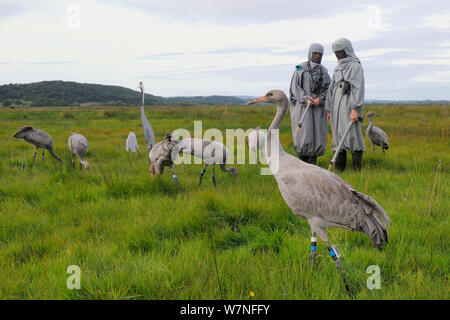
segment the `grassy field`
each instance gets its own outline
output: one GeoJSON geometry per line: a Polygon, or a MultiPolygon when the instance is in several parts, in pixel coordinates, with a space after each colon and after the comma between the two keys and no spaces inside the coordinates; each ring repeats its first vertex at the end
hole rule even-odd
{"type": "MultiPolygon", "coordinates": [[[[217,188],[213,187],[209,169],[200,188],[197,182],[202,165],[180,165],[176,167],[181,186],[177,191],[168,169],[159,179],[149,179],[147,155],[143,154],[134,160],[125,151],[125,141],[129,131],[136,131],[142,150],[144,146],[139,108],[29,108],[0,111],[0,299],[221,299],[349,299],[324,243],[318,242],[318,256],[314,269],[309,266],[310,230],[307,222],[294,216],[282,199],[273,176],[260,176],[258,165],[238,165],[240,174],[236,185],[230,175],[216,170],[217,188]],[[32,162],[33,146],[12,137],[17,129],[25,124],[47,131],[54,138],[56,153],[65,160],[62,166],[47,153],[43,163],[39,155],[32,162]],[[90,149],[87,159],[92,166],[89,174],[72,169],[66,141],[72,130],[88,137],[90,149]],[[69,265],[78,265],[81,269],[81,290],[69,290],[66,285],[69,265]]],[[[389,134],[390,147],[384,158],[380,149],[373,155],[368,140],[362,173],[349,170],[340,175],[357,189],[373,197],[385,208],[392,220],[389,243],[383,252],[377,251],[365,235],[338,229],[329,229],[330,242],[337,244],[345,259],[342,265],[357,299],[448,299],[450,246],[448,210],[449,206],[449,107],[427,107],[375,106],[363,108],[365,114],[369,109],[379,114],[374,121],[389,134]],[[381,290],[368,290],[366,268],[377,264],[381,271],[381,290]]],[[[146,110],[158,141],[167,133],[177,128],[192,129],[194,120],[203,120],[203,129],[268,127],[275,113],[274,106],[259,107],[153,107],[146,110]]],[[[294,153],[289,119],[287,115],[281,126],[281,141],[286,151],[294,153]]],[[[330,148],[317,164],[326,168],[331,155],[330,148]]]]}

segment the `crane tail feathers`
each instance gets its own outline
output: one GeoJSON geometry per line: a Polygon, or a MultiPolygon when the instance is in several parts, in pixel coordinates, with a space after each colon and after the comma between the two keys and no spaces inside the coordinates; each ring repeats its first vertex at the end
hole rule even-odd
{"type": "Polygon", "coordinates": [[[362,206],[364,210],[363,218],[360,225],[360,231],[367,235],[371,239],[373,243],[374,247],[381,250],[383,243],[388,243],[388,237],[387,228],[390,227],[390,219],[385,210],[372,198],[363,193],[359,192],[354,189],[350,190],[358,197],[358,201],[362,206]]]}

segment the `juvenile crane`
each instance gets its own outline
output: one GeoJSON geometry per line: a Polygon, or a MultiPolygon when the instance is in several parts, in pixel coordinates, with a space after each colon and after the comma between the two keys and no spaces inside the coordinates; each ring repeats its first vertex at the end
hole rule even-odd
{"type": "Polygon", "coordinates": [[[130,132],[127,138],[126,143],[126,151],[131,150],[132,152],[133,157],[134,159],[134,154],[137,150],[140,154],[141,153],[137,140],[136,134],[134,132],[130,132]]]}
{"type": "Polygon", "coordinates": [[[35,159],[38,147],[42,149],[42,160],[44,160],[45,152],[44,148],[49,151],[52,156],[60,162],[63,161],[56,155],[54,151],[53,140],[51,136],[47,133],[43,131],[38,129],[34,129],[33,127],[29,126],[24,127],[20,128],[18,132],[13,136],[16,138],[22,139],[27,142],[35,146],[35,151],[33,155],[33,160],[35,159]]]}
{"type": "Polygon", "coordinates": [[[255,162],[260,163],[258,159],[258,151],[259,153],[259,158],[260,160],[263,154],[264,156],[264,150],[266,139],[266,135],[264,131],[260,130],[262,128],[259,126],[249,133],[248,137],[248,141],[249,149],[253,152],[255,153],[255,162]]]}
{"type": "Polygon", "coordinates": [[[172,153],[175,147],[179,142],[172,140],[172,135],[168,133],[165,135],[165,139],[159,142],[151,149],[149,153],[149,157],[150,165],[149,170],[152,177],[156,175],[160,176],[163,172],[165,166],[170,167],[172,172],[173,178],[177,186],[179,186],[178,178],[175,172],[174,168],[174,164],[172,158],[172,153]]]}
{"type": "Polygon", "coordinates": [[[82,167],[83,165],[88,173],[90,169],[90,165],[88,161],[84,160],[84,158],[88,150],[88,141],[86,137],[80,134],[74,133],[72,132],[68,139],[68,147],[71,154],[72,162],[72,166],[75,167],[75,158],[74,160],[75,155],[79,158],[80,166],[80,171],[82,171],[82,167]]]}
{"type": "Polygon", "coordinates": [[[146,143],[147,147],[147,151],[150,151],[155,144],[155,138],[153,129],[148,120],[145,114],[144,105],[145,92],[143,83],[142,80],[139,84],[138,89],[139,87],[142,93],[141,114],[142,125],[143,125],[144,136],[146,143]]]}
{"type": "Polygon", "coordinates": [[[204,160],[204,165],[200,175],[199,185],[201,185],[203,175],[205,174],[208,165],[212,165],[212,179],[214,186],[216,186],[215,173],[215,167],[218,163],[222,171],[231,173],[236,181],[239,173],[237,168],[233,167],[226,167],[227,159],[229,158],[229,154],[226,146],[219,142],[210,140],[194,138],[185,138],[179,142],[177,149],[181,152],[193,155],[204,160]]]}
{"type": "Polygon", "coordinates": [[[371,111],[366,114],[366,116],[369,122],[369,125],[366,130],[366,135],[369,141],[371,142],[373,150],[373,153],[375,153],[375,145],[379,146],[382,148],[383,154],[384,156],[386,150],[389,148],[388,143],[388,137],[386,133],[381,129],[373,125],[372,119],[371,118],[376,115],[375,114],[375,113],[371,111]]]}
{"type": "Polygon", "coordinates": [[[317,243],[316,234],[326,243],[329,253],[334,261],[337,269],[342,277],[348,293],[349,289],[342,268],[339,251],[335,245],[331,245],[328,239],[326,228],[331,227],[337,227],[366,234],[372,241],[374,247],[381,249],[383,244],[388,242],[387,228],[390,220],[386,212],[374,199],[356,190],[349,184],[338,176],[331,172],[314,165],[308,164],[285,152],[278,139],[274,142],[276,146],[271,146],[272,129],[278,129],[288,107],[288,99],[282,90],[271,90],[265,95],[248,103],[271,102],[277,104],[277,111],[268,131],[266,152],[270,167],[278,184],[281,195],[294,214],[308,221],[312,231],[310,260],[314,263],[317,243]]]}

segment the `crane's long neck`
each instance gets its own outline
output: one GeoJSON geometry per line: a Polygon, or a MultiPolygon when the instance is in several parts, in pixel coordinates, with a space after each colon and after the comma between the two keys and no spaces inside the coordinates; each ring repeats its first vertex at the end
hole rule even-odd
{"type": "MultiPolygon", "coordinates": [[[[271,151],[272,129],[277,130],[279,130],[280,124],[287,110],[287,104],[288,102],[286,97],[282,101],[277,104],[277,112],[268,130],[267,139],[267,154],[270,156],[271,151]]],[[[280,154],[284,152],[284,151],[279,140],[279,138],[277,142],[279,146],[279,150],[280,154]]]]}
{"type": "Polygon", "coordinates": [[[141,115],[142,119],[146,118],[144,107],[145,106],[144,101],[145,95],[144,88],[141,87],[142,96],[141,111],[141,115]]]}
{"type": "Polygon", "coordinates": [[[373,123],[371,117],[367,117],[367,118],[369,122],[369,124],[368,129],[371,130],[373,126],[373,123]]]}
{"type": "Polygon", "coordinates": [[[220,167],[222,171],[227,172],[232,172],[234,168],[235,169],[234,167],[228,167],[230,168],[225,167],[225,164],[219,164],[220,167]]]}

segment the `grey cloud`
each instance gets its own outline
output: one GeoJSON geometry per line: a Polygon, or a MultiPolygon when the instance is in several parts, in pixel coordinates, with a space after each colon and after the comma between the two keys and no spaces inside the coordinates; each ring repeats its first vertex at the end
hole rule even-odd
{"type": "Polygon", "coordinates": [[[55,65],[72,64],[77,64],[80,62],[74,61],[44,61],[42,62],[26,62],[23,64],[40,65],[55,65]]]}
{"type": "Polygon", "coordinates": [[[224,1],[202,0],[180,1],[174,0],[156,1],[133,0],[129,1],[115,1],[114,4],[128,7],[132,7],[152,14],[171,19],[183,20],[190,23],[205,22],[212,22],[229,25],[261,23],[289,19],[297,19],[302,17],[309,18],[315,18],[347,11],[363,9],[374,3],[370,0],[364,0],[351,2],[347,1],[338,3],[333,0],[324,0],[319,3],[316,1],[302,1],[282,0],[276,1],[270,0],[224,1]]]}
{"type": "Polygon", "coordinates": [[[60,65],[73,64],[77,64],[80,62],[76,61],[35,61],[33,62],[0,62],[0,64],[9,65],[23,64],[32,65],[60,65]]]}
{"type": "Polygon", "coordinates": [[[30,1],[8,0],[0,0],[0,19],[8,18],[17,15],[27,12],[34,11],[39,11],[44,10],[50,7],[55,7],[55,4],[52,4],[50,0],[36,0],[30,1]]]}
{"type": "MultiPolygon", "coordinates": [[[[448,10],[447,0],[433,0],[429,1],[415,0],[400,3],[386,0],[382,1],[364,0],[343,1],[327,0],[318,1],[270,0],[249,0],[245,1],[231,0],[227,1],[217,0],[194,0],[186,1],[172,0],[156,1],[134,0],[118,0],[113,2],[116,5],[129,7],[168,19],[182,20],[189,23],[212,22],[226,25],[261,24],[269,22],[289,19],[310,18],[322,18],[349,11],[363,11],[370,6],[376,5],[384,12],[392,12],[393,16],[383,14],[381,18],[395,26],[401,26],[407,24],[415,25],[423,19],[423,14],[440,13],[444,10],[448,10]]],[[[101,0],[108,4],[112,1],[101,0]]]]}
{"type": "Polygon", "coordinates": [[[250,53],[271,53],[275,50],[280,49],[277,47],[265,47],[249,48],[231,47],[219,49],[203,51],[189,52],[182,51],[174,52],[168,52],[156,54],[152,54],[143,56],[135,57],[134,60],[141,60],[162,59],[166,59],[175,58],[183,55],[190,54],[224,54],[243,53],[241,52],[250,53]]]}
{"type": "Polygon", "coordinates": [[[27,8],[28,7],[22,4],[16,2],[18,1],[10,1],[0,0],[0,9],[1,7],[0,14],[0,18],[3,18],[13,16],[18,14],[26,10],[27,8]]]}

